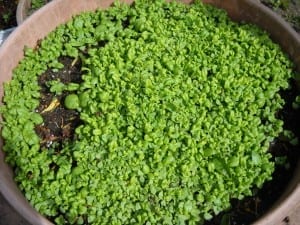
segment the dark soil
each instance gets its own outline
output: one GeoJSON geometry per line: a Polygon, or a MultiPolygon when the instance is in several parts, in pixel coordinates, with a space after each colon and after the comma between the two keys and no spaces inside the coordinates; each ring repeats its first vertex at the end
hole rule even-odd
{"type": "Polygon", "coordinates": [[[2,30],[17,26],[16,17],[16,12],[18,1],[19,0],[0,0],[0,30],[2,30]]]}
{"type": "Polygon", "coordinates": [[[47,148],[55,146],[57,152],[61,146],[62,142],[70,140],[71,141],[74,137],[74,130],[80,123],[79,115],[78,111],[66,109],[64,106],[64,97],[71,92],[64,92],[60,95],[56,95],[50,92],[47,82],[51,80],[59,80],[63,83],[81,83],[81,62],[79,61],[75,62],[72,58],[63,57],[58,60],[66,66],[57,72],[53,72],[53,71],[49,69],[43,74],[39,78],[39,84],[41,87],[41,97],[40,104],[37,110],[42,116],[44,120],[43,124],[36,126],[36,131],[42,139],[41,146],[47,148]],[[52,146],[53,143],[57,143],[56,144],[52,146]]]}

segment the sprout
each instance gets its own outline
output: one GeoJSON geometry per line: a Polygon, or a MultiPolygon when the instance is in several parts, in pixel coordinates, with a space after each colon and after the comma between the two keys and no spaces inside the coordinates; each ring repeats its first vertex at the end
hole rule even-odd
{"type": "Polygon", "coordinates": [[[64,104],[67,109],[78,109],[80,105],[79,99],[77,95],[75,94],[71,94],[67,95],[65,99],[64,104]]]}

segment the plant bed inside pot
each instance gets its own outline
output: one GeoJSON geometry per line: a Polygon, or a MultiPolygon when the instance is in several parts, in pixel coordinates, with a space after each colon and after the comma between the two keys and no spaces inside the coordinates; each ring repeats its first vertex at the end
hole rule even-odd
{"type": "MultiPolygon", "coordinates": [[[[288,86],[288,78],[292,77],[290,64],[286,58],[264,33],[249,25],[236,25],[229,21],[223,13],[200,5],[190,8],[182,5],[158,3],[152,6],[155,10],[145,13],[149,9],[140,1],[132,7],[113,8],[108,11],[82,15],[53,32],[35,49],[26,51],[25,58],[15,71],[13,80],[5,88],[4,126],[2,133],[5,139],[6,158],[15,169],[16,179],[26,196],[37,209],[59,224],[68,223],[86,224],[111,222],[126,223],[181,223],[201,221],[228,207],[230,198],[239,198],[251,194],[253,186],[261,186],[264,180],[269,179],[273,169],[273,163],[268,161],[271,156],[267,151],[271,141],[283,131],[279,110],[283,102],[276,92],[288,86]],[[234,61],[235,65],[226,63],[225,54],[234,61]],[[157,24],[157,18],[163,19],[157,24]],[[16,160],[17,155],[23,156],[16,160]]],[[[285,137],[295,145],[297,139],[285,137]]],[[[286,146],[288,142],[276,141],[279,145],[286,146]]],[[[283,160],[275,154],[274,161],[283,160]]],[[[290,98],[295,102],[297,93],[290,98]]]]}

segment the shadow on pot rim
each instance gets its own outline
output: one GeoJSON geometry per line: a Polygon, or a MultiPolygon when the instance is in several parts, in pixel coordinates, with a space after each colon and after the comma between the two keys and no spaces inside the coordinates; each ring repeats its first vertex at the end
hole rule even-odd
{"type": "MultiPolygon", "coordinates": [[[[92,11],[98,8],[108,8],[114,0],[53,0],[24,21],[8,38],[0,48],[0,84],[9,81],[12,76],[12,71],[23,57],[23,46],[35,47],[37,41],[43,38],[58,25],[69,20],[75,15],[85,11],[92,11]]],[[[256,0],[204,0],[204,2],[215,5],[217,7],[225,9],[233,20],[250,22],[256,24],[268,32],[273,40],[281,45],[282,49],[287,53],[295,64],[300,73],[300,37],[292,27],[279,16],[274,13],[269,9],[261,4],[256,0]]],[[[2,150],[0,152],[0,191],[7,200],[27,221],[34,225],[50,225],[52,223],[39,214],[36,210],[31,207],[13,180],[13,174],[10,168],[4,161],[4,154],[2,150]]],[[[273,208],[253,224],[257,225],[272,225],[279,224],[296,206],[300,201],[300,167],[299,162],[293,178],[293,179],[287,187],[285,192],[273,207],[273,208]]],[[[3,93],[3,85],[0,85],[0,96],[2,99],[3,93]]],[[[181,2],[190,3],[192,0],[184,0],[181,2]]],[[[126,0],[123,2],[132,3],[133,0],[126,0]]],[[[0,147],[3,143],[0,138],[0,147]]]]}

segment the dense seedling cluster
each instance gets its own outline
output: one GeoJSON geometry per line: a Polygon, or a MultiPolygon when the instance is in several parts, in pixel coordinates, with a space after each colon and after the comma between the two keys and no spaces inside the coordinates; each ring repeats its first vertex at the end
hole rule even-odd
{"type": "Polygon", "coordinates": [[[188,5],[172,2],[139,0],[133,6],[117,5],[107,10],[81,14],[66,24],[60,26],[43,40],[37,50],[27,49],[26,55],[14,72],[14,79],[5,85],[4,105],[2,112],[4,119],[2,134],[5,139],[6,160],[15,168],[16,180],[30,202],[39,211],[60,224],[198,224],[230,206],[230,199],[251,195],[251,189],[270,179],[274,167],[268,152],[269,143],[282,132],[283,122],[275,116],[284,103],[278,92],[288,87],[288,79],[292,77],[291,64],[276,44],[272,43],[266,34],[253,25],[234,23],[228,19],[226,13],[198,2],[188,5]],[[40,140],[34,129],[37,124],[43,123],[43,118],[35,111],[39,104],[39,94],[38,77],[48,69],[57,71],[63,68],[58,57],[69,56],[82,62],[82,82],[78,84],[65,84],[57,80],[49,82],[50,90],[58,94],[72,90],[64,100],[65,108],[79,111],[82,124],[76,130],[74,141],[66,141],[58,152],[53,146],[41,147],[40,140]]]}

